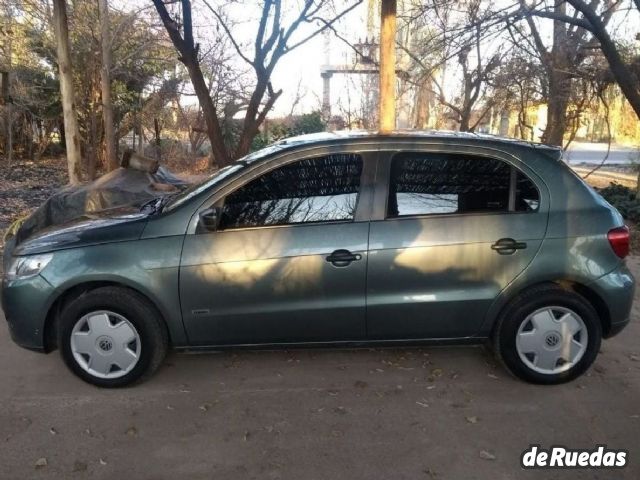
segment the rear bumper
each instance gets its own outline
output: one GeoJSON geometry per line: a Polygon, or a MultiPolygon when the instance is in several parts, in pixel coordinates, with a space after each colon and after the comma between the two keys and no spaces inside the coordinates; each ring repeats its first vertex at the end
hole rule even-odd
{"type": "Polygon", "coordinates": [[[15,343],[22,347],[32,350],[45,352],[45,344],[44,328],[50,301],[54,293],[54,289],[45,279],[38,275],[38,276],[24,280],[9,282],[4,278],[2,284],[2,308],[7,321],[11,337],[15,343]]]}
{"type": "Polygon", "coordinates": [[[629,323],[635,290],[635,279],[624,263],[617,268],[589,285],[606,303],[609,311],[610,323],[609,327],[602,333],[605,338],[609,338],[619,333],[629,323]]]}

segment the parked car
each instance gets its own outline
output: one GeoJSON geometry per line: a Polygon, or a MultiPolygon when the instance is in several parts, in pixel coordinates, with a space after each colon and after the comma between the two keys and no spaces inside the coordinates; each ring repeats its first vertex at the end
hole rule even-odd
{"type": "Polygon", "coordinates": [[[25,348],[48,352],[58,348],[70,369],[82,379],[103,387],[122,386],[149,376],[161,364],[168,349],[193,350],[267,346],[378,345],[490,342],[510,372],[527,381],[550,384],[572,380],[587,370],[597,356],[601,340],[617,334],[629,321],[635,281],[623,262],[629,251],[629,233],[620,214],[567,167],[558,148],[480,135],[412,132],[381,136],[367,133],[327,133],[288,139],[245,157],[174,197],[166,197],[137,211],[55,226],[17,244],[3,279],[2,303],[14,341],[25,348]]]}

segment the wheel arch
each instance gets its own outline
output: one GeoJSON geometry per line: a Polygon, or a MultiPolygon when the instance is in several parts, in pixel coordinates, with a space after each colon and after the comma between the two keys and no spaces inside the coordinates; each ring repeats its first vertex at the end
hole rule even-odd
{"type": "Polygon", "coordinates": [[[553,285],[577,294],[584,298],[595,310],[598,315],[602,328],[603,337],[606,337],[611,329],[611,314],[607,305],[603,298],[594,290],[584,283],[576,280],[568,279],[557,279],[537,282],[515,291],[509,293],[509,295],[503,298],[495,314],[491,320],[489,331],[490,338],[492,338],[498,325],[498,320],[506,308],[508,308],[511,302],[520,295],[530,290],[538,288],[545,285],[553,285]]]}
{"type": "Polygon", "coordinates": [[[145,292],[141,289],[121,281],[111,279],[109,280],[90,280],[70,285],[65,288],[56,296],[48,310],[46,315],[43,333],[44,351],[47,353],[57,349],[57,338],[58,318],[65,306],[87,292],[104,287],[116,287],[132,291],[144,298],[155,309],[169,340],[169,345],[172,345],[172,337],[166,314],[152,296],[145,292]]]}

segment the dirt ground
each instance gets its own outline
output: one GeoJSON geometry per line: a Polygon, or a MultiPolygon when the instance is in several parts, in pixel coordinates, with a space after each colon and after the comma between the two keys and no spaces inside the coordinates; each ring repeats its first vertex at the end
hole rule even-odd
{"type": "MultiPolygon", "coordinates": [[[[0,317],[0,479],[82,478],[167,479],[423,479],[636,479],[640,477],[640,302],[637,298],[632,324],[618,337],[605,341],[595,366],[583,377],[567,385],[548,387],[530,385],[510,377],[482,347],[453,347],[374,350],[311,350],[170,355],[157,374],[145,384],[122,390],[102,390],[83,383],[68,372],[57,354],[43,355],[22,350],[10,341],[5,323],[0,317]],[[598,443],[629,451],[629,464],[624,470],[524,471],[519,466],[521,453],[531,444],[592,448],[598,443]]],[[[640,256],[628,259],[636,275],[640,274],[640,256]]]]}

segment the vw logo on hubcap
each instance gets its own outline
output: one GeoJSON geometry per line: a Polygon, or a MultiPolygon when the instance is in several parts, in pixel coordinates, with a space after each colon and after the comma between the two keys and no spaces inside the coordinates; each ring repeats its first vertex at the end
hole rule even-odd
{"type": "Polygon", "coordinates": [[[558,333],[553,332],[548,335],[545,339],[545,344],[549,347],[555,347],[560,343],[561,339],[558,333]]]}
{"type": "Polygon", "coordinates": [[[113,343],[110,337],[101,337],[98,341],[98,346],[103,352],[107,352],[111,351],[113,347],[113,343]]]}

